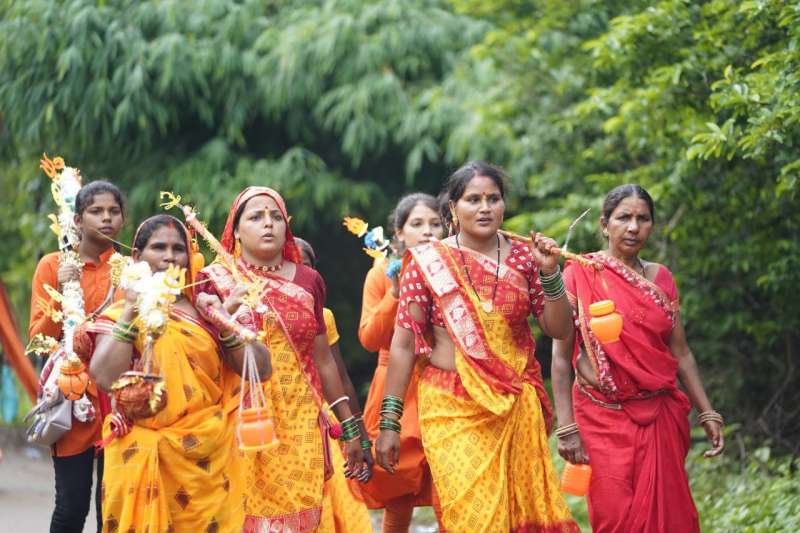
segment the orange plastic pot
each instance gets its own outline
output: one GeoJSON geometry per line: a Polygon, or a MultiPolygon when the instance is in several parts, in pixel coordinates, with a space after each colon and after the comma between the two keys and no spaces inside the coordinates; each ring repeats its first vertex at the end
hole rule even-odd
{"type": "Polygon", "coordinates": [[[615,303],[611,300],[604,300],[590,304],[589,309],[591,317],[589,325],[593,333],[598,340],[603,343],[611,343],[619,340],[623,325],[623,319],[621,315],[615,311],[615,303]]]}
{"type": "Polygon", "coordinates": [[[240,419],[238,428],[239,444],[240,449],[245,450],[254,450],[263,449],[278,441],[275,436],[273,421],[270,418],[267,410],[262,408],[251,408],[240,411],[240,419]]]}
{"type": "Polygon", "coordinates": [[[588,492],[591,479],[591,474],[592,470],[590,465],[584,464],[577,464],[567,463],[562,473],[561,484],[562,491],[569,494],[580,497],[585,496],[588,492]]]}
{"type": "Polygon", "coordinates": [[[68,400],[77,400],[83,395],[88,385],[89,377],[84,365],[81,360],[74,356],[70,356],[62,364],[60,368],[60,373],[56,381],[57,385],[61,391],[68,400]]]}

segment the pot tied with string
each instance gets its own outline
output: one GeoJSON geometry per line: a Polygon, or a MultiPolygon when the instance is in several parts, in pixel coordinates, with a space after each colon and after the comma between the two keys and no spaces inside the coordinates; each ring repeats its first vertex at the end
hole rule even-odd
{"type": "MultiPolygon", "coordinates": [[[[239,410],[239,421],[237,427],[237,435],[240,449],[246,451],[257,451],[270,447],[278,442],[256,362],[253,346],[255,342],[264,342],[264,339],[218,309],[210,307],[205,311],[216,326],[222,328],[232,330],[236,341],[244,344],[244,357],[241,375],[241,384],[239,410]]],[[[238,313],[252,312],[247,304],[243,304],[238,313]]]]}
{"type": "Polygon", "coordinates": [[[164,378],[161,374],[154,353],[154,348],[167,326],[171,308],[185,285],[186,270],[173,265],[163,272],[152,273],[146,261],[128,264],[123,270],[119,286],[124,290],[133,289],[137,294],[136,307],[138,314],[125,333],[142,346],[141,356],[132,370],[123,373],[111,387],[116,410],[132,420],[153,417],[166,407],[167,399],[164,378]]]}

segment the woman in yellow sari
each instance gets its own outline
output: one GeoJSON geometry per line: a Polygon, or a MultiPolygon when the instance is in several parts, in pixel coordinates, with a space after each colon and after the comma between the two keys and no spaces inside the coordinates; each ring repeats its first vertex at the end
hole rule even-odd
{"type": "MultiPolygon", "coordinates": [[[[265,187],[248,187],[233,201],[221,240],[222,246],[235,257],[235,266],[216,261],[201,271],[198,292],[219,298],[229,313],[235,313],[247,291],[246,285],[260,284],[258,304],[234,314],[244,327],[261,331],[271,354],[272,376],[263,388],[272,416],[278,443],[273,449],[243,453],[242,466],[245,477],[245,532],[286,532],[299,533],[316,530],[320,522],[324,481],[332,474],[330,450],[327,435],[332,425],[324,407],[326,400],[341,421],[349,474],[358,478],[367,466],[359,441],[358,425],[351,412],[327,339],[323,313],[326,286],[317,272],[303,265],[289,225],[289,217],[283,200],[277,192],[265,187]]],[[[238,386],[230,391],[237,394],[238,386]]]]}
{"type": "Polygon", "coordinates": [[[560,339],[571,332],[571,311],[561,285],[556,255],[549,253],[555,242],[535,233],[533,247],[504,239],[498,234],[505,210],[502,171],[484,162],[470,162],[452,175],[446,188],[455,236],[411,249],[401,280],[400,301],[381,413],[381,431],[376,448],[378,464],[391,472],[398,461],[400,422],[406,389],[417,355],[424,355],[428,362],[418,383],[419,419],[423,445],[442,508],[442,522],[447,531],[516,532],[579,532],[564,502],[550,458],[547,436],[552,417],[550,405],[542,384],[540,368],[534,356],[535,345],[526,319],[533,313],[545,333],[560,339]]]}
{"type": "MultiPolygon", "coordinates": [[[[241,530],[243,520],[241,504],[242,484],[238,472],[230,467],[235,448],[233,432],[223,405],[223,360],[230,362],[231,366],[241,368],[242,347],[224,348],[189,298],[181,295],[173,305],[166,328],[153,347],[153,362],[165,379],[167,400],[165,408],[152,417],[130,421],[120,412],[109,416],[104,424],[106,473],[103,483],[103,530],[107,532],[147,531],[153,533],[180,531],[224,532],[241,530]]],[[[98,384],[107,390],[124,371],[138,368],[139,354],[143,352],[144,334],[139,334],[136,327],[135,292],[128,290],[124,301],[117,303],[104,312],[91,329],[97,339],[90,368],[98,384]]],[[[166,215],[159,215],[142,222],[134,239],[133,260],[147,262],[153,272],[163,271],[173,265],[184,268],[189,265],[189,246],[186,229],[178,220],[166,215]]],[[[262,376],[269,373],[266,349],[258,352],[262,376]]]]}

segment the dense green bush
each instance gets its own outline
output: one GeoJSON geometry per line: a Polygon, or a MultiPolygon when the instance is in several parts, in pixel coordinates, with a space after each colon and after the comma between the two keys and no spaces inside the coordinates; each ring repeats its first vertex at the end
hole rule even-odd
{"type": "Polygon", "coordinates": [[[771,448],[767,445],[748,450],[744,444],[747,440],[741,437],[734,438],[729,434],[728,451],[719,459],[708,460],[702,457],[703,446],[695,446],[690,453],[687,463],[691,486],[700,517],[702,531],[725,533],[731,532],[754,533],[790,532],[800,530],[800,480],[798,476],[800,461],[796,458],[772,455],[771,448]]]}

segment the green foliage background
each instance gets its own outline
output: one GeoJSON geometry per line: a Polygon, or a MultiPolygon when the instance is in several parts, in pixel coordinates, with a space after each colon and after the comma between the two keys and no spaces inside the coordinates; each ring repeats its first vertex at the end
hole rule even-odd
{"type": "Polygon", "coordinates": [[[536,228],[563,240],[570,221],[587,206],[593,215],[578,227],[571,249],[596,250],[599,207],[606,190],[625,182],[641,182],[656,198],[659,227],[645,255],[671,267],[681,288],[683,319],[715,406],[757,439],[770,439],[776,449],[798,453],[800,426],[798,364],[800,254],[798,200],[800,121],[800,3],[780,1],[446,0],[364,0],[24,1],[0,0],[0,192],[2,196],[0,272],[22,317],[28,313],[29,281],[38,257],[56,247],[44,214],[53,210],[48,181],[36,166],[41,151],[62,155],[88,179],[107,177],[121,185],[131,201],[123,240],[129,239],[137,221],[157,210],[157,191],[173,190],[195,205],[214,231],[220,231],[231,200],[247,184],[268,184],[286,196],[296,232],[314,243],[343,335],[342,346],[357,384],[367,387],[375,361],[356,342],[361,285],[370,261],[340,225],[342,215],[359,215],[379,225],[402,193],[419,190],[435,193],[449,172],[470,158],[486,158],[507,168],[512,184],[510,229],[536,228]]]}

